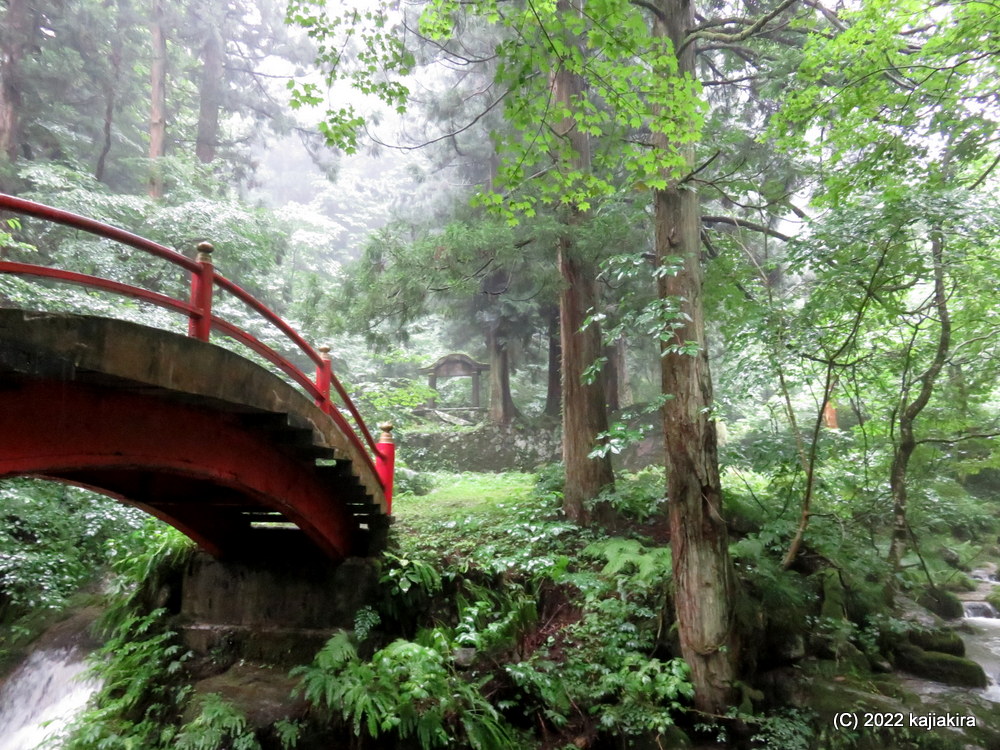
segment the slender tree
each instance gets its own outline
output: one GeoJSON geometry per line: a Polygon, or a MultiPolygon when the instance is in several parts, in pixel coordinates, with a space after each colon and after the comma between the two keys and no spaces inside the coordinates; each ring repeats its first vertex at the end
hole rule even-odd
{"type": "Polygon", "coordinates": [[[166,155],[166,142],[167,120],[166,108],[167,92],[167,34],[162,0],[153,0],[150,28],[151,55],[150,78],[151,94],[148,156],[152,163],[149,187],[149,195],[156,200],[164,196],[164,181],[161,165],[156,163],[166,155]]]}
{"type": "Polygon", "coordinates": [[[104,181],[106,172],[107,161],[113,145],[113,135],[119,90],[122,84],[122,76],[124,61],[124,49],[122,19],[123,12],[121,0],[114,5],[115,15],[115,28],[112,34],[110,56],[111,75],[106,78],[103,88],[105,107],[102,132],[103,138],[101,149],[95,166],[94,175],[98,181],[104,181]]]}
{"type": "Polygon", "coordinates": [[[884,303],[916,268],[927,269],[912,280],[933,289],[928,298],[919,302],[911,297],[899,304],[915,317],[897,311],[894,322],[909,331],[899,391],[891,410],[892,457],[888,471],[893,504],[892,535],[887,558],[898,567],[911,534],[907,523],[908,467],[918,444],[918,419],[932,401],[953,346],[951,317],[952,293],[948,281],[955,267],[947,249],[956,242],[949,231],[960,219],[944,215],[934,206],[956,191],[974,191],[987,183],[1000,161],[996,148],[997,118],[982,113],[981,102],[997,95],[997,61],[968,43],[1000,28],[1000,14],[986,3],[914,2],[903,8],[883,0],[870,0],[852,12],[825,11],[828,33],[811,41],[794,88],[780,119],[787,132],[798,132],[797,148],[822,158],[835,153],[834,168],[825,170],[815,200],[818,205],[847,204],[865,194],[903,212],[905,222],[932,222],[920,239],[902,247],[889,274],[893,284],[876,292],[884,303]],[[918,354],[925,330],[935,330],[929,355],[918,354]],[[823,138],[814,143],[803,133],[823,121],[823,138]],[[901,199],[904,183],[916,206],[901,199]]]}
{"type": "Polygon", "coordinates": [[[0,156],[12,163],[17,160],[20,146],[20,112],[22,101],[22,63],[31,43],[34,27],[29,0],[8,0],[0,18],[1,23],[0,30],[0,156]]]}
{"type": "Polygon", "coordinates": [[[221,105],[221,88],[224,78],[224,43],[218,25],[210,23],[206,32],[206,37],[200,52],[202,67],[199,88],[199,110],[195,153],[202,163],[209,163],[215,160],[219,139],[219,117],[221,105]]]}

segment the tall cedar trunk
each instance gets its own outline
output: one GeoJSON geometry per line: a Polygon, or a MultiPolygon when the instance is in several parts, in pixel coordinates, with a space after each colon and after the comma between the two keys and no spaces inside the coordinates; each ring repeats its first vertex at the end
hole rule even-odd
{"type": "Polygon", "coordinates": [[[562,347],[563,433],[563,455],[566,477],[563,508],[569,518],[583,525],[591,522],[583,503],[596,497],[602,489],[613,484],[614,479],[609,456],[589,459],[589,455],[597,446],[596,435],[609,429],[604,394],[603,373],[599,370],[593,383],[582,383],[584,371],[601,356],[603,350],[600,331],[595,324],[580,330],[588,312],[597,304],[596,271],[592,265],[573,257],[572,243],[565,237],[559,241],[559,267],[564,286],[560,296],[560,330],[562,347]]]}
{"type": "Polygon", "coordinates": [[[202,75],[199,93],[199,113],[196,148],[196,155],[202,163],[210,163],[215,159],[218,139],[221,86],[223,75],[223,43],[218,29],[213,26],[208,32],[208,37],[202,50],[202,75]]]}
{"type": "Polygon", "coordinates": [[[163,17],[163,0],[154,0],[152,21],[150,25],[152,49],[151,74],[151,101],[149,157],[152,161],[152,170],[149,187],[149,195],[153,198],[162,198],[164,193],[163,178],[160,165],[155,162],[165,155],[166,143],[166,102],[167,48],[163,17]]]}
{"type": "Polygon", "coordinates": [[[105,104],[105,114],[103,130],[103,145],[96,164],[94,175],[96,180],[104,181],[106,163],[112,147],[112,134],[116,104],[116,94],[120,84],[123,55],[123,47],[122,36],[120,32],[122,8],[120,1],[116,6],[116,16],[115,29],[112,35],[111,44],[111,76],[107,81],[104,88],[105,104]]]}
{"type": "Polygon", "coordinates": [[[690,191],[672,189],[654,192],[657,254],[663,264],[670,255],[684,257],[684,267],[676,276],[664,275],[659,282],[659,297],[683,300],[681,308],[691,319],[677,331],[675,343],[699,342],[698,354],[671,351],[662,358],[662,391],[671,396],[663,408],[668,500],[673,567],[674,597],[682,655],[690,666],[696,706],[705,712],[722,713],[732,704],[733,685],[738,676],[739,640],[734,626],[735,576],[728,550],[728,534],[721,513],[722,501],[715,426],[708,413],[713,397],[705,340],[701,297],[702,275],[698,250],[700,239],[697,195],[690,191]]]}
{"type": "Polygon", "coordinates": [[[561,378],[561,344],[559,336],[560,319],[558,306],[551,306],[546,309],[545,313],[548,323],[547,338],[548,336],[548,345],[547,390],[544,411],[545,416],[554,418],[559,416],[561,412],[562,391],[561,378]]]}
{"type": "MultiPolygon", "coordinates": [[[[560,335],[562,351],[563,435],[563,455],[565,474],[563,509],[569,518],[585,526],[591,521],[585,507],[585,502],[594,498],[614,481],[610,457],[589,458],[590,453],[597,447],[596,435],[608,430],[603,371],[598,368],[597,377],[590,383],[582,382],[585,371],[601,357],[603,352],[601,331],[596,322],[580,330],[590,311],[598,309],[597,269],[594,264],[583,257],[573,243],[572,228],[582,220],[582,214],[570,207],[565,218],[567,231],[558,241],[558,265],[562,281],[560,296],[560,335]]],[[[583,82],[579,76],[560,66],[552,76],[552,100],[571,110],[577,106],[575,99],[583,91],[583,82]]],[[[574,158],[564,167],[585,172],[590,169],[590,146],[588,136],[575,127],[571,118],[558,127],[573,148],[574,158]]],[[[575,13],[569,0],[559,0],[557,8],[564,15],[575,13]]],[[[596,518],[598,523],[605,523],[610,519],[596,518]]],[[[567,44],[577,44],[576,40],[568,40],[567,44]]]]}
{"type": "Polygon", "coordinates": [[[0,157],[12,163],[17,160],[20,143],[20,120],[19,115],[22,102],[21,95],[21,63],[30,42],[31,33],[28,0],[8,0],[6,13],[4,17],[4,27],[0,32],[0,157]]]}
{"type": "Polygon", "coordinates": [[[934,281],[934,310],[932,316],[938,318],[938,338],[934,357],[928,368],[916,379],[920,388],[915,398],[909,402],[909,388],[903,389],[898,410],[898,437],[890,470],[890,488],[893,501],[893,533],[888,558],[891,565],[898,570],[907,545],[909,534],[907,515],[908,498],[907,483],[908,464],[917,445],[914,430],[916,420],[931,398],[938,377],[947,360],[951,341],[951,325],[945,281],[943,238],[941,230],[936,228],[932,230],[931,249],[931,258],[934,281]]]}
{"type": "Polygon", "coordinates": [[[510,388],[509,353],[498,324],[494,323],[490,325],[487,335],[487,347],[489,355],[489,371],[490,397],[489,418],[493,423],[501,425],[508,425],[520,414],[513,401],[510,388]]]}
{"type": "MultiPolygon", "coordinates": [[[[657,263],[664,264],[670,256],[683,258],[683,268],[675,275],[665,274],[658,280],[659,297],[677,300],[687,319],[666,347],[662,362],[662,391],[670,396],[663,409],[675,607],[682,655],[690,667],[697,709],[719,715],[732,706],[740,656],[740,645],[734,617],[736,580],[728,549],[728,536],[722,514],[715,425],[709,414],[713,398],[704,328],[700,255],[700,209],[696,192],[673,186],[653,192],[657,263]],[[672,344],[698,343],[696,355],[670,349],[672,344]]],[[[672,40],[675,49],[680,49],[686,30],[696,25],[690,0],[660,0],[660,14],[655,21],[655,32],[672,40]]],[[[694,44],[688,44],[679,56],[679,73],[694,75],[694,44]]]]}

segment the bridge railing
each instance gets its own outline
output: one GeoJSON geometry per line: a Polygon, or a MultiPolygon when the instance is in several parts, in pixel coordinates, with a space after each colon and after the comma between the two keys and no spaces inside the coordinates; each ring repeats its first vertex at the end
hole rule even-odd
{"type": "Polygon", "coordinates": [[[0,273],[15,274],[94,288],[138,299],[186,315],[188,319],[188,336],[208,342],[212,329],[239,342],[278,368],[305,391],[325,413],[329,415],[358,450],[378,478],[385,492],[387,505],[391,507],[394,447],[388,430],[384,430],[379,442],[375,440],[346,390],[333,371],[328,347],[314,348],[284,320],[245,290],[216,271],[212,259],[212,245],[201,243],[195,260],[167,247],[122,229],[66,211],[31,201],[0,193],[0,209],[57,223],[125,244],[178,266],[191,274],[191,292],[188,300],[182,300],[143,288],[83,273],[33,264],[0,260],[0,273]],[[276,328],[316,365],[315,378],[311,377],[268,345],[247,331],[213,314],[214,293],[217,288],[236,298],[276,328]],[[331,397],[332,388],[354,423],[353,428],[331,397]]]}

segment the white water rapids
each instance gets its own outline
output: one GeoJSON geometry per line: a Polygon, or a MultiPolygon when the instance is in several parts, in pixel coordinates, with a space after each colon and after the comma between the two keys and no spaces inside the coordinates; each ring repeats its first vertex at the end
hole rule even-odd
{"type": "Polygon", "coordinates": [[[1000,702],[1000,620],[995,617],[972,617],[966,616],[963,621],[975,632],[961,634],[966,647],[966,657],[982,665],[990,683],[982,694],[986,698],[994,702],[1000,702]]]}
{"type": "Polygon", "coordinates": [[[991,564],[987,567],[972,571],[970,577],[979,583],[976,591],[962,595],[965,614],[963,620],[965,627],[960,633],[966,649],[966,657],[980,664],[987,676],[989,684],[985,691],[975,691],[992,702],[1000,703],[1000,614],[986,599],[996,586],[998,572],[996,566],[991,564]]]}
{"type": "Polygon", "coordinates": [[[86,679],[85,653],[74,647],[36,650],[18,667],[0,687],[0,750],[33,750],[45,742],[47,747],[58,747],[57,739],[65,730],[70,722],[84,707],[98,685],[95,681],[86,679]]]}

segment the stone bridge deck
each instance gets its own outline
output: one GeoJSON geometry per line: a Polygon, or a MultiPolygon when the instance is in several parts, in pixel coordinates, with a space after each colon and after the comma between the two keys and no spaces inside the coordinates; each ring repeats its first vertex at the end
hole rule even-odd
{"type": "Polygon", "coordinates": [[[331,418],[303,394],[267,370],[229,350],[185,336],[122,321],[89,316],[0,309],[0,476],[32,475],[87,487],[137,506],[183,531],[213,555],[247,554],[266,542],[268,529],[293,523],[331,559],[365,552],[386,521],[386,501],[381,484],[360,452],[331,418]]]}

